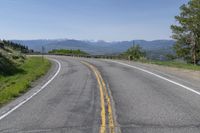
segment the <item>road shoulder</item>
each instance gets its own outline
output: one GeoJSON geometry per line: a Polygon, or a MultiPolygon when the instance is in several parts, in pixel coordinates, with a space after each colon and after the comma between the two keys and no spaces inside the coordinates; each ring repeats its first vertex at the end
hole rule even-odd
{"type": "Polygon", "coordinates": [[[116,60],[116,61],[124,63],[135,66],[139,67],[143,69],[148,70],[152,72],[156,73],[167,78],[169,78],[178,81],[187,85],[194,86],[192,87],[199,88],[198,86],[200,86],[200,71],[191,70],[179,68],[170,67],[166,66],[162,66],[153,64],[149,64],[137,62],[121,60],[116,60]]]}
{"type": "Polygon", "coordinates": [[[0,108],[0,117],[10,110],[18,105],[27,99],[39,90],[43,85],[47,81],[56,73],[58,66],[56,62],[50,59],[51,63],[52,63],[51,67],[46,74],[38,79],[32,83],[31,82],[31,87],[29,89],[29,91],[28,91],[19,97],[15,99],[7,104],[6,104],[0,108]]]}

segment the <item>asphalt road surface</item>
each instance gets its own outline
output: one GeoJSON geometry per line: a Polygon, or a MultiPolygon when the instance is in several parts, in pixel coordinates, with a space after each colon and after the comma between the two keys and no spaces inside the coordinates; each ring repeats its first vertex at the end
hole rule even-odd
{"type": "Polygon", "coordinates": [[[34,83],[32,89],[22,96],[0,109],[0,132],[3,133],[59,133],[142,133],[200,133],[200,89],[199,85],[192,82],[186,82],[175,76],[168,75],[143,66],[141,64],[107,60],[78,58],[59,56],[48,56],[49,59],[53,59],[53,67],[46,76],[34,83]]]}

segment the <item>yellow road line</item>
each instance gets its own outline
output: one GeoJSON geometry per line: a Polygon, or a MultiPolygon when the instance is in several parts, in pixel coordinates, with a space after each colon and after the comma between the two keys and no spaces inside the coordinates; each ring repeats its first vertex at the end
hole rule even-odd
{"type": "Polygon", "coordinates": [[[106,98],[108,106],[108,113],[109,125],[110,133],[115,133],[115,129],[113,115],[112,107],[110,97],[109,97],[105,83],[100,73],[101,72],[97,72],[99,73],[99,76],[102,82],[105,94],[106,94],[106,98]]]}
{"type": "Polygon", "coordinates": [[[100,73],[97,68],[90,64],[86,62],[81,61],[83,62],[82,63],[86,65],[94,72],[98,82],[100,88],[100,92],[101,106],[101,117],[102,121],[100,131],[100,133],[105,133],[106,131],[106,114],[105,107],[104,94],[105,92],[105,97],[107,104],[108,110],[107,108],[108,112],[108,116],[109,128],[109,132],[111,133],[115,133],[115,126],[113,117],[113,113],[112,109],[111,100],[108,94],[107,90],[106,85],[100,73]]]}
{"type": "Polygon", "coordinates": [[[95,68],[93,66],[86,62],[81,62],[90,68],[94,73],[97,79],[100,91],[100,95],[101,107],[101,122],[100,133],[105,133],[106,131],[106,117],[105,106],[104,97],[102,83],[101,85],[100,79],[96,71],[95,72],[95,68]]]}

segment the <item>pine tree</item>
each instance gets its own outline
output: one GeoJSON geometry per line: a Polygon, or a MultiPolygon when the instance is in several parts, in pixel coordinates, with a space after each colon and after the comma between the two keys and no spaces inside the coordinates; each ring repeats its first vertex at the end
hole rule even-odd
{"type": "Polygon", "coordinates": [[[134,59],[137,60],[143,57],[145,57],[145,53],[140,46],[136,44],[137,45],[134,45],[127,50],[124,54],[130,58],[133,58],[130,60],[134,59]]]}
{"type": "Polygon", "coordinates": [[[177,25],[172,25],[171,28],[173,32],[172,39],[173,37],[176,41],[176,45],[175,43],[174,48],[178,57],[182,57],[184,59],[188,62],[192,63],[197,64],[198,61],[200,61],[200,0],[191,0],[186,4],[182,5],[180,8],[181,13],[177,16],[175,16],[175,19],[180,23],[177,25]]]}

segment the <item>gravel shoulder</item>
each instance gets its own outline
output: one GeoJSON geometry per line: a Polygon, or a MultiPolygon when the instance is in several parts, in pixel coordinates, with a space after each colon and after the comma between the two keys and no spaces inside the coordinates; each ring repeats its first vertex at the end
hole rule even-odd
{"type": "Polygon", "coordinates": [[[191,70],[179,68],[170,67],[166,66],[162,66],[153,64],[142,63],[138,62],[126,61],[118,60],[118,61],[132,65],[142,68],[143,68],[152,72],[154,72],[161,75],[166,77],[172,79],[186,83],[186,85],[188,84],[195,87],[195,88],[199,88],[200,84],[200,71],[191,70]]]}

